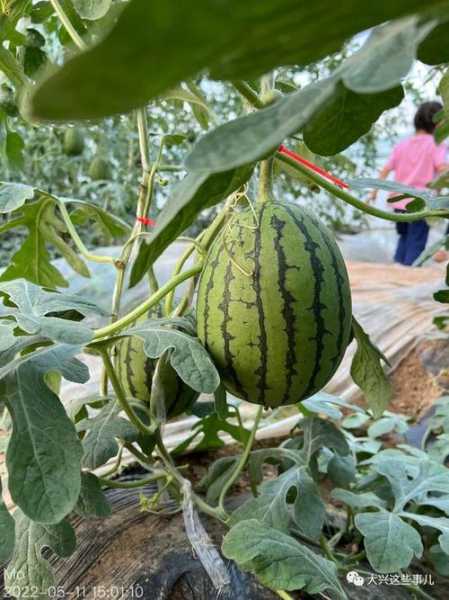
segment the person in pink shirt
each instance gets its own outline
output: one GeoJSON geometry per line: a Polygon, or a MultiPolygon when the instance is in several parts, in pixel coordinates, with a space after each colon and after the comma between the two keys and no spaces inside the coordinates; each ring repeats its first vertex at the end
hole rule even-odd
{"type": "MultiPolygon", "coordinates": [[[[395,181],[408,186],[424,190],[432,180],[441,172],[447,170],[446,155],[447,149],[444,144],[436,145],[433,135],[436,125],[433,118],[444,107],[438,102],[426,102],[419,107],[414,118],[415,134],[400,142],[395,146],[388,161],[380,173],[378,178],[385,179],[393,171],[395,181]]],[[[405,265],[412,265],[425,248],[428,239],[429,227],[425,219],[408,223],[396,223],[396,228],[399,235],[398,243],[394,258],[395,262],[405,265]]],[[[411,197],[392,203],[395,212],[404,212],[408,203],[412,201],[411,197]]],[[[378,191],[371,193],[371,199],[375,199],[378,191]]]]}

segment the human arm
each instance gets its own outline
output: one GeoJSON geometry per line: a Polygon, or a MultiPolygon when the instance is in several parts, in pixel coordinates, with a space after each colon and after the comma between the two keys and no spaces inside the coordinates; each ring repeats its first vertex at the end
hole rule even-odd
{"type": "MultiPolygon", "coordinates": [[[[391,166],[387,163],[380,172],[378,176],[378,179],[385,180],[391,172],[393,170],[391,166]]],[[[369,195],[368,194],[367,202],[370,203],[375,201],[377,197],[378,191],[377,189],[371,191],[369,195]]]]}

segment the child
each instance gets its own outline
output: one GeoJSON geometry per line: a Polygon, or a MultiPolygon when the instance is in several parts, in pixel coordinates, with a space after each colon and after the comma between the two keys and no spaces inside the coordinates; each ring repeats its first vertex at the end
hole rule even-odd
{"type": "MultiPolygon", "coordinates": [[[[433,136],[435,128],[434,117],[444,107],[438,102],[426,102],[419,107],[414,118],[415,134],[397,144],[385,166],[379,174],[379,179],[386,179],[390,172],[394,172],[395,181],[419,189],[425,189],[430,182],[440,173],[449,167],[445,162],[447,148],[443,144],[437,145],[433,136]]],[[[399,235],[399,239],[394,258],[395,262],[405,265],[412,265],[425,248],[428,239],[429,227],[425,219],[407,223],[403,222],[396,223],[396,228],[399,235]]],[[[413,200],[409,198],[392,203],[395,212],[404,212],[406,205],[413,200]]],[[[371,194],[370,199],[375,199],[377,195],[377,190],[371,194]]]]}

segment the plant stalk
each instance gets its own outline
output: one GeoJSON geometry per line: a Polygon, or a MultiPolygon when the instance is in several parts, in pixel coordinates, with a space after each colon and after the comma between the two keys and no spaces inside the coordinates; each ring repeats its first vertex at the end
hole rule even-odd
{"type": "Polygon", "coordinates": [[[247,82],[240,80],[233,80],[232,84],[239,94],[247,100],[250,104],[256,108],[261,109],[265,107],[264,103],[262,101],[257,94],[251,87],[247,82]]]}
{"type": "Polygon", "coordinates": [[[125,413],[130,421],[136,428],[140,432],[145,436],[149,436],[152,435],[152,431],[142,422],[128,402],[125,395],[121,384],[116,374],[108,351],[104,348],[100,350],[108,379],[110,380],[116,396],[118,404],[125,413]]]}
{"type": "Polygon", "coordinates": [[[227,515],[224,505],[226,496],[229,490],[238,478],[245,466],[249,457],[263,412],[263,406],[259,406],[252,429],[247,443],[238,463],[237,464],[231,475],[224,484],[220,494],[218,506],[219,509],[223,515],[227,515]]]}
{"type": "Polygon", "coordinates": [[[101,484],[108,487],[112,488],[125,489],[134,489],[139,488],[152,483],[158,480],[163,478],[167,478],[167,472],[162,470],[160,471],[155,471],[147,478],[136,481],[128,482],[123,482],[112,480],[106,478],[100,477],[98,478],[101,484]]]}
{"type": "Polygon", "coordinates": [[[99,340],[115,333],[132,324],[141,316],[147,312],[161,300],[170,291],[186,280],[194,276],[200,272],[202,268],[202,261],[190,269],[171,279],[155,293],[143,303],[117,321],[95,331],[93,340],[99,340]]]}
{"type": "Polygon", "coordinates": [[[347,203],[364,212],[378,218],[395,222],[411,222],[420,220],[431,217],[442,217],[449,218],[449,213],[448,209],[440,210],[419,211],[414,213],[396,213],[385,211],[369,205],[362,201],[354,197],[346,191],[340,188],[303,165],[297,162],[293,159],[277,151],[276,158],[289,165],[307,177],[319,186],[347,203]]]}
{"type": "Polygon", "coordinates": [[[78,33],[72,24],[69,18],[66,14],[59,0],[50,0],[51,5],[52,5],[55,12],[58,16],[61,22],[65,28],[67,32],[75,44],[79,49],[83,50],[87,49],[87,45],[78,33]]]}

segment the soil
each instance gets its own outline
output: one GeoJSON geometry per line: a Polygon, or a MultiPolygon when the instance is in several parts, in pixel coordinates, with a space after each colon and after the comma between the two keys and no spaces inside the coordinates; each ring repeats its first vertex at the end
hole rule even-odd
{"type": "Polygon", "coordinates": [[[400,363],[393,373],[391,377],[393,388],[393,398],[389,407],[390,411],[407,415],[418,421],[428,412],[434,401],[440,397],[444,392],[436,376],[426,369],[423,364],[420,356],[422,349],[431,346],[431,342],[426,342],[420,346],[412,350],[400,363]]]}

